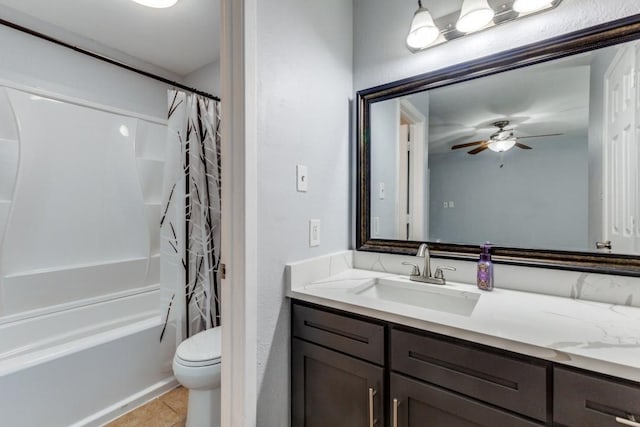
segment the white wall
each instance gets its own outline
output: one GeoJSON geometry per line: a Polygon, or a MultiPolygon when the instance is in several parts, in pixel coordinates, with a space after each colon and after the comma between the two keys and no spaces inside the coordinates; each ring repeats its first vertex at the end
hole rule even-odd
{"type": "Polygon", "coordinates": [[[220,97],[221,93],[220,86],[220,62],[218,60],[204,66],[185,76],[183,80],[185,85],[204,91],[216,96],[220,97]]]}
{"type": "Polygon", "coordinates": [[[289,302],[285,299],[285,263],[349,248],[350,228],[350,177],[349,122],[352,94],[352,2],[341,0],[307,1],[285,0],[258,3],[257,17],[258,153],[258,278],[259,282],[257,323],[258,343],[257,348],[258,426],[289,426],[290,320],[289,302]],[[321,219],[321,246],[308,248],[308,222],[310,218],[321,219]],[[309,166],[309,192],[296,193],[296,167],[298,163],[309,166]]]}
{"type": "Polygon", "coordinates": [[[591,64],[590,85],[588,144],[589,148],[589,234],[588,239],[593,250],[596,241],[602,241],[604,236],[603,191],[603,158],[604,106],[605,93],[604,86],[604,76],[616,53],[616,49],[602,49],[595,56],[591,64]]]}
{"type": "Polygon", "coordinates": [[[416,2],[408,0],[397,1],[379,0],[354,0],[354,88],[359,90],[446,67],[556,36],[631,15],[640,13],[640,2],[625,0],[565,0],[553,11],[506,24],[496,28],[437,46],[413,55],[405,48],[405,40],[411,18],[417,7],[416,2]]]}

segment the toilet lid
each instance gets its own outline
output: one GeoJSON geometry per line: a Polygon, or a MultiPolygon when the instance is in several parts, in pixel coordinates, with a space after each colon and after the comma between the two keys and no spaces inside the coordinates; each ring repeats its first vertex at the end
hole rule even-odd
{"type": "Polygon", "coordinates": [[[216,327],[198,333],[184,341],[179,345],[176,351],[176,357],[185,363],[185,365],[206,365],[219,363],[221,355],[221,327],[216,327]]]}

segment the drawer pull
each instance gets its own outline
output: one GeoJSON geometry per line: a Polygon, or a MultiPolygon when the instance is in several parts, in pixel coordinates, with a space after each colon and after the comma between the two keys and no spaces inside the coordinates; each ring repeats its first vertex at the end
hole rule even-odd
{"type": "Polygon", "coordinates": [[[392,426],[394,427],[398,427],[398,414],[399,400],[396,398],[394,398],[393,401],[393,422],[392,426]]]}
{"type": "Polygon", "coordinates": [[[640,423],[635,421],[619,417],[616,417],[615,419],[617,423],[628,426],[635,427],[640,427],[640,423]]]}
{"type": "Polygon", "coordinates": [[[376,422],[374,418],[374,397],[376,393],[376,392],[373,388],[369,388],[368,391],[369,413],[369,427],[374,427],[375,422],[376,422]]]}

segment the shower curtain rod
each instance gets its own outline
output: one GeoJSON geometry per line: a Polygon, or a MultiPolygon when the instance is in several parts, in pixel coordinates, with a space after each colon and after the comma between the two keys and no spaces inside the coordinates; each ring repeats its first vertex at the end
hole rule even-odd
{"type": "Polygon", "coordinates": [[[157,75],[134,67],[122,62],[94,52],[78,47],[40,32],[31,29],[4,19],[0,18],[0,24],[61,46],[89,56],[136,73],[156,80],[180,89],[187,91],[212,99],[216,101],[220,101],[219,97],[213,95],[157,75]]]}

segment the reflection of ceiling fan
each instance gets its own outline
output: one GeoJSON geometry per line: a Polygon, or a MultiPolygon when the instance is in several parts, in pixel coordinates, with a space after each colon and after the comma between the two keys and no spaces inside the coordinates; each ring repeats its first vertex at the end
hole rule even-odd
{"type": "Polygon", "coordinates": [[[513,130],[508,130],[504,128],[509,125],[509,121],[505,120],[493,122],[493,125],[498,128],[498,131],[492,134],[488,140],[483,140],[460,144],[452,146],[452,150],[479,145],[478,147],[471,150],[467,153],[474,155],[479,153],[487,149],[497,152],[504,152],[516,146],[522,149],[528,150],[532,147],[521,143],[517,140],[529,138],[545,137],[563,135],[559,133],[542,135],[538,135],[519,137],[514,136],[513,130]]]}

